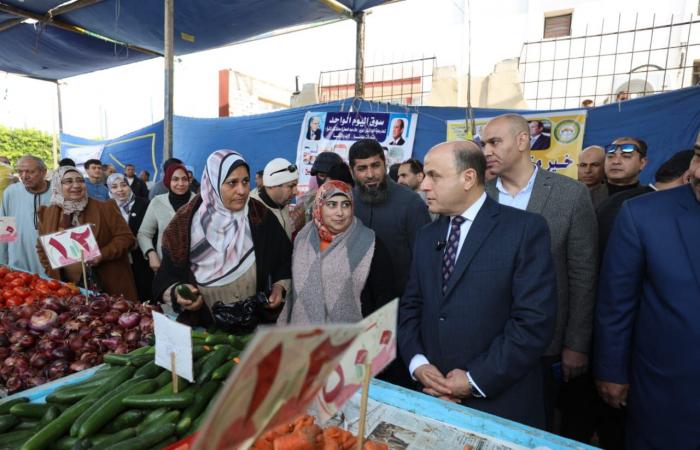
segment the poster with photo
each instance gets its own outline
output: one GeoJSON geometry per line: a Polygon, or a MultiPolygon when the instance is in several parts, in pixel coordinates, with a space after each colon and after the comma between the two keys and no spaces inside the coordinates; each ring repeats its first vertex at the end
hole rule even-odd
{"type": "Polygon", "coordinates": [[[299,137],[296,162],[300,172],[298,189],[301,194],[309,189],[310,173],[314,162],[320,153],[330,151],[339,154],[343,160],[347,162],[349,149],[355,141],[366,138],[376,139],[384,149],[388,168],[392,164],[402,162],[410,158],[412,154],[417,123],[417,114],[413,113],[334,112],[320,112],[308,111],[303,119],[299,137]]]}

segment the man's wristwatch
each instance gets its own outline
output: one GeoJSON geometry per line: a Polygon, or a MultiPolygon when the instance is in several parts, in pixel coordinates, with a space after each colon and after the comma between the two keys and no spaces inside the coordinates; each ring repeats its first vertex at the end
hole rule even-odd
{"type": "Polygon", "coordinates": [[[483,398],[483,397],[477,388],[475,384],[474,384],[469,376],[467,376],[467,378],[470,389],[471,396],[475,398],[483,398]]]}

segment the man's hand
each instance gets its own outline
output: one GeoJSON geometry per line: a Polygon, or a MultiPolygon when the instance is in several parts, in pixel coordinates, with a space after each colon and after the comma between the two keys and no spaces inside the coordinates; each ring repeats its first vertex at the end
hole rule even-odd
{"type": "Polygon", "coordinates": [[[629,384],[619,384],[605,381],[597,380],[596,383],[599,394],[606,403],[614,408],[620,409],[621,407],[626,406],[626,401],[629,390],[629,384]]]}
{"type": "Polygon", "coordinates": [[[283,301],[283,288],[280,284],[274,284],[271,293],[268,299],[269,304],[265,307],[269,309],[274,309],[281,305],[283,301]]]}
{"type": "Polygon", "coordinates": [[[85,261],[86,265],[91,266],[95,266],[99,265],[102,259],[102,255],[98,255],[89,261],[85,261]]]}
{"type": "Polygon", "coordinates": [[[414,377],[424,386],[423,390],[426,394],[438,397],[445,396],[451,397],[451,391],[447,383],[447,379],[442,374],[436,367],[430,364],[424,364],[415,369],[413,373],[414,377]]]}
{"type": "Polygon", "coordinates": [[[578,352],[565,347],[563,347],[561,355],[561,361],[563,378],[565,382],[584,374],[588,367],[588,354],[578,352]]]}
{"type": "Polygon", "coordinates": [[[447,382],[450,387],[452,397],[460,398],[467,398],[471,397],[471,389],[468,380],[467,374],[464,370],[458,369],[452,369],[448,374],[446,378],[447,382]]]}

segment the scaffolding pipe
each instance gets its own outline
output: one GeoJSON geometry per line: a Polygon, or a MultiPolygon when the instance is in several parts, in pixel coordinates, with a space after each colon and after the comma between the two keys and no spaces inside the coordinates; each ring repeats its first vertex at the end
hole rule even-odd
{"type": "Polygon", "coordinates": [[[355,90],[354,94],[355,98],[364,98],[364,61],[365,39],[365,12],[359,12],[355,14],[354,19],[356,22],[356,47],[355,82],[355,90]]]}
{"type": "Polygon", "coordinates": [[[173,156],[173,95],[174,85],[173,81],[174,71],[173,39],[174,31],[174,0],[164,0],[164,115],[163,138],[163,160],[165,161],[173,156]]]}

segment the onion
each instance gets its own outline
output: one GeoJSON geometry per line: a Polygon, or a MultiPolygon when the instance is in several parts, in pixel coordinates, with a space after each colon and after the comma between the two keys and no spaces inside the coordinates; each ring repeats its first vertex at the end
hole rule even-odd
{"type": "Polygon", "coordinates": [[[42,331],[54,327],[57,321],[58,315],[56,312],[50,309],[42,309],[34,314],[31,318],[30,324],[32,329],[39,331],[42,331]]]}
{"type": "Polygon", "coordinates": [[[80,358],[80,361],[87,363],[91,365],[99,364],[101,361],[101,357],[98,353],[94,352],[90,352],[88,353],[83,353],[80,358]]]}
{"type": "Polygon", "coordinates": [[[19,318],[14,322],[17,328],[26,329],[28,329],[30,325],[30,319],[23,318],[19,318]]]}
{"type": "Polygon", "coordinates": [[[119,325],[125,328],[132,328],[138,325],[140,321],[141,317],[139,313],[132,312],[122,314],[119,318],[119,325]]]}
{"type": "Polygon", "coordinates": [[[88,326],[91,328],[95,328],[104,326],[104,323],[99,319],[93,319],[88,326]]]}
{"type": "Polygon", "coordinates": [[[51,340],[57,342],[63,342],[68,332],[64,329],[58,328],[51,328],[47,334],[46,332],[46,337],[51,340]]]}
{"type": "Polygon", "coordinates": [[[60,298],[53,296],[49,296],[44,299],[43,303],[43,307],[52,310],[57,313],[64,312],[65,308],[60,298]]]}
{"type": "Polygon", "coordinates": [[[59,314],[58,318],[58,322],[62,324],[63,324],[72,319],[73,315],[72,313],[68,312],[63,312],[59,314]]]}
{"type": "Polygon", "coordinates": [[[145,334],[149,334],[153,332],[153,321],[152,316],[148,315],[146,315],[141,317],[140,324],[139,324],[141,331],[145,334]]]}
{"type": "Polygon", "coordinates": [[[5,334],[0,334],[0,347],[4,347],[9,346],[10,342],[8,338],[5,334]]]}
{"type": "Polygon", "coordinates": [[[21,377],[14,375],[16,376],[11,376],[7,381],[6,386],[10,393],[11,392],[15,392],[21,390],[23,387],[23,385],[21,377]]]}
{"type": "Polygon", "coordinates": [[[31,334],[27,333],[22,337],[18,343],[18,344],[24,348],[27,348],[31,347],[35,344],[36,340],[31,334]]]}
{"type": "Polygon", "coordinates": [[[26,331],[22,330],[16,330],[11,333],[11,334],[9,338],[9,342],[12,344],[18,343],[23,336],[27,334],[26,331]]]}
{"type": "Polygon", "coordinates": [[[68,371],[69,365],[65,360],[59,359],[51,363],[47,370],[48,379],[53,380],[65,376],[66,372],[68,371]]]}
{"type": "Polygon", "coordinates": [[[132,329],[127,331],[124,337],[125,342],[130,346],[136,346],[141,337],[141,332],[137,329],[132,329]]]}
{"type": "Polygon", "coordinates": [[[20,317],[27,319],[31,318],[34,313],[35,313],[35,309],[32,305],[26,304],[25,304],[20,307],[17,311],[20,317]]]}
{"type": "Polygon", "coordinates": [[[32,355],[30,359],[30,363],[32,367],[39,369],[43,368],[45,366],[49,363],[49,361],[45,356],[44,354],[37,352],[32,355]]]}
{"type": "Polygon", "coordinates": [[[71,331],[77,331],[81,330],[82,326],[82,323],[74,319],[73,320],[69,320],[63,324],[64,328],[65,329],[70,332],[71,331]]]}
{"type": "Polygon", "coordinates": [[[105,323],[111,323],[109,324],[117,323],[121,314],[121,312],[114,309],[113,309],[103,314],[102,318],[105,323]]]}
{"type": "Polygon", "coordinates": [[[104,336],[108,334],[109,332],[109,330],[104,326],[99,326],[93,329],[93,335],[96,336],[104,336]]]}
{"type": "Polygon", "coordinates": [[[73,352],[69,347],[64,345],[56,348],[52,351],[52,355],[58,360],[62,359],[69,360],[73,358],[73,352]]]}
{"type": "Polygon", "coordinates": [[[129,350],[128,346],[124,343],[120,343],[114,351],[114,353],[119,354],[125,354],[129,352],[129,350]]]}
{"type": "Polygon", "coordinates": [[[108,338],[99,340],[101,344],[110,350],[116,350],[118,346],[120,343],[119,339],[112,337],[108,338]]]}
{"type": "Polygon", "coordinates": [[[0,347],[0,360],[3,360],[9,356],[10,356],[11,352],[10,348],[6,346],[2,346],[4,347],[0,347]]]}
{"type": "Polygon", "coordinates": [[[43,384],[47,382],[46,378],[39,376],[34,376],[30,378],[29,378],[26,383],[27,387],[33,387],[38,386],[43,384]]]}
{"type": "Polygon", "coordinates": [[[89,306],[90,306],[90,310],[95,313],[102,313],[108,310],[109,309],[109,305],[107,301],[104,297],[98,297],[98,298],[92,301],[89,306]]]}
{"type": "Polygon", "coordinates": [[[12,367],[22,372],[26,371],[29,367],[29,363],[26,357],[22,354],[16,354],[15,356],[11,356],[5,359],[4,364],[5,366],[12,367]]]}
{"type": "Polygon", "coordinates": [[[54,349],[60,345],[60,343],[52,340],[48,339],[48,337],[44,337],[36,344],[35,350],[39,352],[50,352],[54,349]]]}
{"type": "Polygon", "coordinates": [[[78,332],[78,336],[85,339],[85,338],[89,338],[92,336],[93,332],[94,331],[89,328],[85,327],[81,327],[78,332]]]}
{"type": "Polygon", "coordinates": [[[79,337],[75,336],[69,340],[69,346],[73,352],[77,353],[83,350],[84,345],[84,341],[79,337]]]}
{"type": "Polygon", "coordinates": [[[69,369],[69,370],[73,372],[77,372],[88,369],[88,368],[92,366],[92,364],[82,360],[78,361],[76,361],[70,364],[69,369]]]}
{"type": "Polygon", "coordinates": [[[125,300],[121,299],[117,301],[112,305],[112,309],[116,310],[122,313],[129,311],[130,307],[129,303],[125,300]]]}

